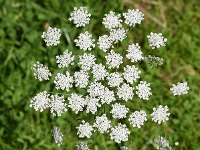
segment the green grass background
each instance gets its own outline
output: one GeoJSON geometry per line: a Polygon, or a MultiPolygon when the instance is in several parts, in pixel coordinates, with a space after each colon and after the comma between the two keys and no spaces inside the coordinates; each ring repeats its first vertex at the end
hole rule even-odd
{"type": "MultiPolygon", "coordinates": [[[[44,90],[52,91],[56,92],[54,85],[50,82],[40,82],[34,79],[33,74],[30,67],[38,60],[50,67],[51,71],[66,71],[56,69],[55,56],[63,52],[67,48],[77,55],[80,51],[74,45],[74,43],[67,41],[65,35],[69,35],[72,42],[79,33],[88,30],[96,38],[103,33],[109,33],[104,28],[101,23],[104,14],[111,10],[120,13],[124,12],[129,8],[139,8],[145,15],[145,19],[140,26],[137,26],[129,31],[128,40],[126,40],[115,49],[124,52],[128,43],[139,42],[145,54],[150,54],[162,57],[165,61],[164,66],[152,69],[149,64],[139,64],[143,74],[141,78],[151,83],[153,95],[150,101],[144,101],[140,100],[135,96],[133,102],[125,104],[133,111],[139,109],[144,109],[149,115],[152,111],[152,108],[161,104],[168,105],[171,115],[169,121],[160,125],[152,122],[149,119],[141,129],[130,128],[132,132],[128,141],[119,145],[110,140],[108,135],[94,134],[91,139],[87,140],[91,149],[100,150],[116,150],[123,145],[128,146],[132,149],[137,149],[148,150],[155,149],[151,141],[159,135],[166,137],[172,145],[173,149],[196,150],[200,150],[200,53],[200,0],[156,0],[152,1],[146,0],[127,0],[123,1],[119,0],[49,0],[28,0],[20,1],[8,0],[0,1],[0,3],[0,150],[26,150],[61,149],[72,150],[78,140],[75,127],[84,119],[92,123],[95,118],[91,115],[87,115],[83,113],[76,115],[70,111],[59,118],[53,117],[48,110],[42,113],[36,112],[31,108],[29,108],[30,99],[37,93],[44,90]],[[86,6],[92,15],[92,18],[89,25],[84,28],[77,28],[67,20],[74,6],[86,6]],[[53,47],[46,47],[41,37],[42,33],[48,25],[62,29],[61,46],[53,47]],[[151,32],[162,32],[164,36],[168,39],[167,46],[157,50],[151,50],[148,46],[146,36],[151,32]],[[188,81],[190,88],[189,94],[178,97],[173,97],[169,90],[170,86],[179,81],[188,81]],[[63,145],[60,148],[55,145],[51,135],[51,130],[54,124],[60,127],[64,135],[63,145]],[[178,141],[180,146],[173,146],[178,141]]],[[[101,53],[98,56],[98,60],[104,59],[101,53]]],[[[98,114],[102,114],[104,110],[100,110],[98,114]]],[[[107,111],[111,108],[106,107],[107,111]]],[[[81,94],[85,91],[79,91],[81,94]]],[[[98,49],[94,52],[97,53],[98,49]]]]}

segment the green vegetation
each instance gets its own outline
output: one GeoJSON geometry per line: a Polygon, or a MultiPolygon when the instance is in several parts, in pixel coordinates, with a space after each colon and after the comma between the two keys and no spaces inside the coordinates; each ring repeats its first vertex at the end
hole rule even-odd
{"type": "MultiPolygon", "coordinates": [[[[200,89],[200,52],[199,48],[200,42],[200,1],[196,0],[169,0],[171,1],[159,0],[152,1],[144,0],[139,0],[135,1],[127,0],[123,1],[117,0],[61,0],[57,1],[41,0],[30,1],[26,0],[17,1],[11,0],[2,0],[0,3],[0,111],[0,150],[26,150],[61,149],[72,150],[79,139],[76,135],[76,131],[75,127],[80,123],[80,119],[88,116],[84,113],[81,115],[76,115],[70,111],[59,118],[53,117],[48,110],[42,113],[35,111],[29,107],[30,100],[37,92],[45,90],[50,91],[55,88],[52,82],[40,82],[34,79],[31,66],[38,60],[52,68],[57,68],[55,61],[55,56],[62,53],[67,48],[71,50],[76,54],[80,51],[76,48],[73,43],[68,43],[63,33],[61,41],[63,47],[46,47],[41,37],[42,33],[48,25],[59,28],[68,35],[72,42],[81,31],[89,30],[96,39],[100,35],[107,32],[103,27],[101,23],[104,14],[112,10],[120,13],[130,8],[138,8],[145,13],[145,19],[141,25],[130,30],[128,37],[128,41],[118,45],[118,49],[126,50],[128,42],[139,42],[145,54],[149,53],[161,57],[165,60],[164,66],[152,69],[150,65],[142,64],[143,79],[151,83],[153,94],[150,101],[142,101],[135,97],[134,102],[126,104],[133,110],[138,109],[144,109],[149,115],[153,107],[160,104],[164,105],[168,105],[171,115],[169,121],[160,125],[154,123],[149,120],[141,129],[131,129],[132,131],[129,141],[123,144],[137,150],[155,149],[151,141],[159,135],[166,137],[174,148],[178,150],[183,149],[196,150],[200,149],[199,140],[200,142],[200,89]],[[84,28],[77,28],[67,20],[74,6],[86,6],[91,14],[93,15],[89,25],[84,28]],[[146,37],[151,31],[156,32],[162,32],[164,36],[168,39],[167,46],[158,50],[151,50],[147,45],[147,41],[146,37]],[[175,97],[170,93],[169,88],[171,84],[180,81],[188,81],[190,88],[189,94],[179,97],[175,97]],[[63,145],[58,149],[52,138],[51,130],[53,125],[59,125],[64,135],[63,145]],[[173,144],[178,141],[179,147],[173,144]],[[74,118],[78,121],[73,122],[74,118]]],[[[118,149],[120,145],[116,145],[113,141],[109,140],[109,136],[95,134],[92,138],[88,140],[91,149],[100,150],[113,150],[118,149]]],[[[86,118],[92,122],[94,117],[91,116],[86,118]]]]}

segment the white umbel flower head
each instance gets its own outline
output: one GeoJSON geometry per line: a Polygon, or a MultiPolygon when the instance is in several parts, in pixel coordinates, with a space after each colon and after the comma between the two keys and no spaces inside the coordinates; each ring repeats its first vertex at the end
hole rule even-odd
{"type": "Polygon", "coordinates": [[[112,42],[117,43],[120,41],[122,42],[127,36],[127,32],[128,30],[123,29],[125,28],[119,28],[117,29],[112,29],[110,33],[110,38],[112,42]]]}
{"type": "Polygon", "coordinates": [[[94,98],[87,96],[86,99],[86,113],[92,112],[90,113],[95,114],[97,112],[97,108],[101,106],[100,102],[99,104],[100,99],[96,98],[94,98]]]}
{"type": "Polygon", "coordinates": [[[97,43],[99,48],[105,52],[112,47],[112,39],[111,41],[110,36],[106,35],[102,35],[104,36],[99,36],[98,42],[97,43]]]}
{"type": "Polygon", "coordinates": [[[41,92],[37,94],[32,98],[30,103],[30,107],[32,107],[37,111],[38,111],[42,112],[44,109],[49,108],[50,100],[49,96],[51,95],[49,94],[45,91],[44,91],[42,92],[41,92]]]}
{"type": "Polygon", "coordinates": [[[134,44],[128,46],[128,51],[127,49],[128,54],[125,56],[132,61],[130,62],[137,62],[143,60],[144,57],[142,56],[143,54],[140,47],[138,43],[134,44]]]}
{"type": "Polygon", "coordinates": [[[83,95],[79,95],[75,93],[72,93],[70,97],[68,99],[69,103],[68,107],[72,109],[72,111],[74,111],[77,115],[79,111],[83,111],[84,106],[86,105],[86,101],[85,100],[82,96],[83,95]]]}
{"type": "Polygon", "coordinates": [[[101,101],[102,104],[107,103],[105,104],[110,104],[111,102],[116,101],[116,99],[113,91],[109,90],[106,86],[103,93],[100,97],[101,101]]]}
{"type": "Polygon", "coordinates": [[[156,146],[156,149],[165,150],[171,150],[172,149],[170,145],[169,144],[169,143],[166,139],[161,136],[157,137],[159,138],[154,139],[154,142],[156,146]]]}
{"type": "Polygon", "coordinates": [[[77,145],[76,144],[77,150],[90,150],[86,142],[81,142],[83,141],[79,142],[77,145]]]}
{"type": "Polygon", "coordinates": [[[55,78],[54,82],[56,86],[57,91],[59,89],[69,91],[69,90],[73,85],[72,86],[73,81],[73,77],[69,75],[71,74],[67,71],[66,74],[67,75],[61,74],[63,73],[58,73],[55,78]]]}
{"type": "Polygon", "coordinates": [[[104,80],[104,79],[108,74],[107,70],[104,68],[106,67],[101,64],[95,64],[94,66],[93,64],[92,71],[93,77],[94,77],[96,81],[103,80],[104,80]]]}
{"type": "Polygon", "coordinates": [[[121,149],[119,150],[131,150],[127,147],[125,146],[123,146],[119,148],[121,149]]]}
{"type": "Polygon", "coordinates": [[[177,83],[172,85],[172,87],[170,89],[174,96],[178,96],[183,95],[188,93],[189,87],[187,82],[181,82],[183,83],[179,82],[177,83]]]}
{"type": "Polygon", "coordinates": [[[61,116],[61,114],[67,111],[66,104],[64,98],[64,96],[58,96],[57,94],[55,95],[51,95],[51,99],[50,108],[51,108],[50,110],[54,117],[55,116],[61,116]]]}
{"type": "Polygon", "coordinates": [[[49,70],[48,67],[44,66],[43,64],[38,61],[35,63],[34,63],[33,67],[31,69],[33,70],[35,79],[38,79],[39,81],[48,80],[50,79],[48,78],[52,75],[49,70]]]}
{"type": "Polygon", "coordinates": [[[137,81],[138,78],[139,80],[141,72],[138,68],[133,65],[132,66],[126,65],[128,66],[124,67],[124,71],[123,75],[125,80],[129,83],[132,84],[137,81]]]}
{"type": "Polygon", "coordinates": [[[80,61],[79,62],[78,64],[82,69],[87,71],[88,70],[94,65],[96,60],[95,56],[91,54],[86,54],[86,53],[83,55],[79,56],[80,61]]]}
{"type": "Polygon", "coordinates": [[[100,133],[104,133],[109,131],[108,130],[111,126],[111,122],[106,116],[106,114],[101,115],[103,116],[97,116],[95,120],[95,122],[93,126],[97,128],[100,133]]]}
{"type": "Polygon", "coordinates": [[[101,96],[105,93],[104,92],[105,87],[100,83],[96,82],[92,82],[89,87],[87,91],[89,93],[90,97],[98,97],[96,98],[103,97],[101,96]]]}
{"type": "Polygon", "coordinates": [[[126,101],[128,101],[128,100],[133,98],[134,93],[133,92],[133,88],[128,85],[130,84],[123,83],[119,88],[118,86],[118,90],[117,93],[118,97],[126,101]]]}
{"type": "Polygon", "coordinates": [[[130,26],[134,26],[133,27],[137,24],[141,24],[141,23],[144,18],[143,19],[144,14],[143,13],[138,10],[140,9],[133,10],[135,9],[130,10],[129,8],[128,11],[129,12],[123,13],[123,15],[125,19],[125,23],[130,26]]]}
{"type": "Polygon", "coordinates": [[[74,41],[79,48],[85,50],[83,51],[89,50],[89,51],[96,46],[95,45],[94,43],[95,41],[96,40],[92,39],[92,35],[88,33],[90,32],[87,31],[83,33],[82,33],[77,37],[79,38],[74,40],[74,41]]]}
{"type": "Polygon", "coordinates": [[[145,121],[147,121],[147,115],[145,111],[143,110],[139,111],[136,111],[131,114],[128,120],[129,120],[130,124],[134,127],[141,128],[141,126],[143,126],[145,121]]]}
{"type": "Polygon", "coordinates": [[[61,29],[53,28],[49,26],[47,29],[47,31],[43,32],[42,36],[41,36],[44,40],[47,46],[55,46],[59,44],[60,44],[60,39],[61,35],[60,30],[61,29]]]}
{"type": "Polygon", "coordinates": [[[163,37],[162,33],[155,33],[151,32],[150,35],[147,36],[149,45],[152,49],[159,48],[162,46],[165,46],[167,41],[167,39],[163,37]]]}
{"type": "Polygon", "coordinates": [[[128,128],[127,128],[125,124],[118,123],[118,125],[113,127],[112,129],[111,127],[111,131],[110,135],[111,139],[118,143],[125,142],[123,141],[128,141],[128,136],[129,138],[130,132],[128,128]]]}
{"type": "Polygon", "coordinates": [[[108,85],[111,87],[116,87],[120,86],[120,85],[123,81],[122,75],[120,73],[116,72],[112,73],[110,73],[107,78],[108,81],[108,85]]]}
{"type": "Polygon", "coordinates": [[[84,88],[88,85],[89,80],[89,76],[87,72],[83,70],[81,70],[74,73],[75,86],[77,87],[84,88]]]}
{"type": "Polygon", "coordinates": [[[77,27],[83,27],[87,24],[89,24],[91,14],[87,11],[86,7],[82,7],[82,5],[80,8],[74,7],[74,10],[70,15],[69,21],[73,21],[73,22],[76,26],[77,27]]]}
{"type": "Polygon", "coordinates": [[[112,117],[116,119],[117,117],[119,119],[126,118],[126,114],[128,113],[129,109],[125,107],[127,106],[123,105],[119,104],[121,103],[114,103],[116,104],[112,104],[112,108],[110,112],[112,115],[112,117]]]}
{"type": "Polygon", "coordinates": [[[94,130],[92,126],[93,125],[90,125],[87,121],[86,123],[83,119],[82,123],[83,124],[81,124],[77,127],[76,127],[78,130],[77,134],[80,138],[84,138],[85,137],[90,138],[92,134],[92,133],[94,130]]]}
{"type": "Polygon", "coordinates": [[[56,144],[59,146],[62,144],[63,139],[63,135],[60,130],[59,127],[54,126],[52,130],[52,135],[56,144]]]}
{"type": "Polygon", "coordinates": [[[119,68],[119,66],[124,62],[122,61],[123,57],[119,54],[117,53],[112,50],[107,54],[109,55],[105,56],[106,60],[106,64],[107,64],[109,68],[119,68]]]}
{"type": "Polygon", "coordinates": [[[152,121],[157,122],[159,124],[162,122],[164,122],[170,119],[169,118],[170,113],[168,113],[169,110],[167,106],[158,105],[160,106],[156,108],[154,106],[153,111],[152,115],[151,113],[152,119],[152,121]]]}
{"type": "Polygon", "coordinates": [[[67,50],[65,50],[63,54],[64,55],[60,55],[56,56],[56,61],[57,59],[56,63],[57,63],[59,68],[62,68],[67,67],[71,64],[73,64],[74,58],[75,57],[71,54],[73,53],[67,50]]]}
{"type": "Polygon", "coordinates": [[[117,28],[123,26],[121,24],[122,20],[121,19],[120,20],[121,16],[120,14],[115,14],[115,12],[111,11],[110,10],[109,14],[105,14],[105,16],[104,16],[102,24],[106,27],[104,28],[110,29],[117,28]]]}
{"type": "Polygon", "coordinates": [[[145,81],[140,81],[140,82],[136,87],[137,90],[136,93],[138,96],[140,98],[145,100],[149,100],[149,98],[152,94],[150,86],[150,83],[148,83],[145,81]]]}

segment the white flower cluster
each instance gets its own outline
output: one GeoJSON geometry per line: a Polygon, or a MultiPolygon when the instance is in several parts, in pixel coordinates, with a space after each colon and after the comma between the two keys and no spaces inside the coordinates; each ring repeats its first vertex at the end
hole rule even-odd
{"type": "Polygon", "coordinates": [[[55,46],[59,44],[60,44],[60,39],[61,35],[60,30],[61,29],[53,28],[49,26],[50,27],[48,27],[46,32],[43,32],[42,36],[41,36],[44,40],[47,46],[53,46],[54,45],[55,46]]]}
{"type": "MultiPolygon", "coordinates": [[[[127,37],[128,29],[123,28],[126,26],[133,27],[142,22],[144,14],[137,9],[129,10],[127,12],[123,13],[124,21],[121,19],[121,15],[111,11],[104,16],[102,24],[109,30],[109,35],[100,35],[97,42],[93,39],[91,34],[87,31],[80,33],[78,37],[74,41],[76,46],[83,50],[84,54],[76,56],[73,55],[71,51],[65,50],[62,55],[56,55],[56,62],[61,70],[67,73],[56,72],[54,83],[57,90],[65,90],[66,94],[69,95],[66,103],[63,95],[58,94],[50,95],[46,91],[36,94],[31,100],[30,107],[33,107],[37,111],[43,111],[49,108],[53,116],[60,116],[69,109],[82,118],[81,112],[85,111],[84,115],[88,115],[77,128],[77,135],[81,138],[90,138],[96,130],[100,133],[108,133],[111,139],[118,143],[127,141],[130,134],[129,130],[125,124],[119,123],[114,125],[114,123],[127,119],[132,127],[141,128],[147,120],[147,113],[143,110],[131,112],[128,118],[129,110],[126,103],[131,104],[135,95],[144,100],[149,100],[152,93],[150,85],[147,81],[140,81],[142,71],[138,68],[138,64],[135,63],[145,60],[150,62],[157,61],[161,64],[162,58],[146,56],[142,51],[138,43],[133,43],[121,51],[121,52],[114,47],[116,43],[121,42],[127,37]],[[92,125],[88,121],[91,114],[96,115],[92,125]],[[100,55],[100,57],[94,55],[100,52],[95,50],[96,43],[99,49],[103,51],[100,55]],[[117,121],[111,123],[110,117],[117,121]],[[110,114],[107,118],[107,114],[110,109],[110,114]],[[101,60],[98,58],[105,57],[101,60]],[[138,86],[134,87],[135,83],[138,86]]],[[[89,24],[91,14],[87,11],[86,7],[75,7],[73,11],[70,15],[69,21],[71,21],[78,27],[82,27],[89,24]]],[[[60,29],[48,27],[47,31],[43,32],[42,38],[43,38],[47,46],[58,45],[60,42],[60,29]]],[[[151,116],[153,121],[159,124],[168,120],[170,115],[168,107],[161,105],[157,107],[154,107],[151,116]]],[[[38,61],[32,67],[35,78],[40,81],[49,80],[52,75],[48,68],[38,61]]],[[[147,37],[149,45],[152,49],[159,48],[166,45],[167,39],[160,33],[151,33],[147,37]]],[[[187,82],[179,83],[173,85],[170,89],[174,96],[179,95],[187,94],[189,89],[187,82]]],[[[62,142],[63,136],[58,127],[54,127],[52,131],[55,141],[59,146],[62,142]]],[[[88,150],[88,145],[80,142],[77,148],[81,150],[88,150]]],[[[161,140],[156,142],[165,145],[161,141],[165,141],[161,138],[161,140]]],[[[126,146],[122,149],[128,149],[126,146]]],[[[71,111],[68,111],[69,115],[71,111]]]]}
{"type": "Polygon", "coordinates": [[[108,132],[108,129],[111,128],[111,121],[107,119],[109,118],[106,117],[106,114],[101,115],[103,116],[97,116],[95,120],[95,122],[93,126],[97,128],[100,133],[108,132]]]}
{"type": "Polygon", "coordinates": [[[155,33],[151,32],[150,35],[147,36],[150,47],[152,47],[152,49],[159,48],[162,46],[166,46],[165,45],[167,41],[167,39],[162,36],[162,33],[155,33]]]}
{"type": "Polygon", "coordinates": [[[111,113],[113,118],[118,118],[119,119],[126,118],[126,114],[127,114],[129,110],[128,107],[127,109],[125,105],[121,105],[120,103],[116,103],[112,105],[112,110],[109,112],[111,113]]]}
{"type": "Polygon", "coordinates": [[[146,62],[152,65],[153,66],[155,66],[162,65],[164,61],[163,58],[158,57],[150,55],[148,55],[148,56],[144,58],[146,62]]]}
{"type": "Polygon", "coordinates": [[[145,111],[143,110],[139,111],[136,111],[131,114],[129,119],[128,119],[130,123],[133,127],[141,128],[142,125],[144,125],[144,122],[147,121],[147,115],[145,111]]]}
{"type": "Polygon", "coordinates": [[[54,126],[52,130],[52,134],[56,144],[59,146],[62,144],[63,139],[63,135],[60,131],[59,127],[54,126]]]}
{"type": "Polygon", "coordinates": [[[34,74],[35,78],[39,80],[39,81],[48,80],[50,79],[48,78],[52,75],[48,68],[48,67],[45,66],[38,61],[36,63],[35,62],[32,68],[32,69],[34,72],[34,74]]]}
{"type": "Polygon", "coordinates": [[[143,60],[143,55],[142,57],[143,54],[140,47],[138,43],[134,44],[128,46],[128,51],[127,49],[128,54],[125,56],[132,61],[130,62],[137,62],[143,60]]]}
{"type": "Polygon", "coordinates": [[[86,25],[87,24],[89,24],[91,14],[87,11],[86,7],[79,7],[81,8],[74,7],[74,10],[70,15],[69,21],[73,21],[73,22],[76,26],[77,27],[82,27],[86,25]]]}
{"type": "Polygon", "coordinates": [[[65,50],[63,54],[64,55],[60,55],[56,56],[57,61],[55,62],[57,63],[59,68],[62,68],[67,67],[71,64],[73,64],[74,58],[75,57],[71,54],[73,53],[67,50],[65,50]]]}
{"type": "Polygon", "coordinates": [[[154,139],[154,142],[156,146],[156,149],[165,150],[171,150],[172,149],[170,145],[169,144],[169,143],[166,139],[161,136],[157,137],[159,138],[154,139]]]}
{"type": "Polygon", "coordinates": [[[76,144],[77,150],[90,150],[86,142],[81,142],[83,141],[79,142],[77,145],[76,144]]]}
{"type": "Polygon", "coordinates": [[[113,127],[112,129],[111,127],[111,134],[110,132],[111,140],[112,138],[115,142],[120,143],[126,141],[128,141],[128,136],[130,135],[130,131],[129,130],[126,126],[125,124],[118,123],[118,125],[113,127]]]}
{"type": "Polygon", "coordinates": [[[162,122],[164,122],[168,120],[169,118],[170,113],[168,113],[169,110],[167,106],[163,106],[161,105],[157,108],[154,107],[153,109],[153,113],[151,114],[152,118],[153,121],[158,123],[159,124],[162,122]]]}
{"type": "Polygon", "coordinates": [[[123,15],[125,19],[125,23],[129,25],[134,27],[136,24],[141,24],[141,23],[144,18],[143,19],[144,14],[143,13],[138,10],[140,9],[133,10],[135,9],[130,10],[129,8],[128,12],[124,13],[123,14],[123,15]]]}
{"type": "Polygon", "coordinates": [[[82,123],[83,124],[81,124],[77,127],[78,131],[77,134],[80,135],[78,136],[82,138],[85,137],[89,138],[92,134],[92,133],[94,130],[92,126],[87,122],[86,123],[83,119],[82,123]]]}
{"type": "Polygon", "coordinates": [[[133,92],[133,88],[129,86],[130,85],[125,83],[123,84],[119,87],[118,88],[117,94],[119,98],[124,99],[122,100],[128,101],[128,100],[133,98],[134,93],[133,92]]]}
{"type": "Polygon", "coordinates": [[[106,58],[107,64],[109,68],[119,68],[119,65],[123,63],[122,61],[123,57],[119,54],[115,52],[112,50],[111,50],[105,58],[106,58]]]}
{"type": "Polygon", "coordinates": [[[94,41],[96,40],[92,39],[92,35],[88,33],[90,32],[87,31],[83,33],[82,33],[77,37],[79,38],[74,40],[74,41],[79,48],[84,50],[84,51],[88,50],[89,51],[93,48],[95,47],[94,41]]]}
{"type": "Polygon", "coordinates": [[[148,83],[145,81],[140,81],[140,82],[136,87],[137,90],[136,93],[137,94],[139,98],[146,100],[149,100],[149,97],[153,94],[151,92],[150,83],[148,83]]]}
{"type": "Polygon", "coordinates": [[[50,98],[50,94],[49,94],[45,91],[43,92],[39,92],[41,93],[35,94],[37,95],[33,97],[30,103],[30,107],[35,107],[33,108],[37,111],[39,110],[41,112],[45,109],[49,107],[50,100],[49,96],[50,98]]]}
{"type": "Polygon", "coordinates": [[[66,74],[67,75],[61,74],[63,73],[58,73],[55,78],[54,82],[56,86],[57,91],[59,89],[64,90],[65,88],[66,91],[70,91],[69,90],[72,86],[73,81],[73,77],[69,75],[71,74],[67,71],[66,74]]]}
{"type": "Polygon", "coordinates": [[[174,96],[178,96],[183,95],[188,93],[189,87],[187,82],[181,82],[183,83],[179,82],[177,83],[172,85],[172,87],[170,89],[174,96]]]}

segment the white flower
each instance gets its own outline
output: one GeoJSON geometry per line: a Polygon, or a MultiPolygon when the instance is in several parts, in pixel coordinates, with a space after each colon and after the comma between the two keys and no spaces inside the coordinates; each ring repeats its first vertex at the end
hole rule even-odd
{"type": "Polygon", "coordinates": [[[37,94],[32,98],[30,103],[30,107],[32,107],[37,111],[39,110],[41,112],[45,109],[49,107],[50,101],[50,97],[49,99],[50,93],[49,95],[46,91],[42,91],[44,92],[41,92],[37,94]]]}
{"type": "Polygon", "coordinates": [[[74,60],[74,56],[71,54],[73,53],[67,50],[65,50],[63,54],[64,55],[60,55],[56,56],[57,61],[55,62],[57,63],[59,68],[68,67],[71,63],[72,65],[72,63],[74,60]]]}
{"type": "Polygon", "coordinates": [[[119,148],[121,149],[119,150],[129,150],[129,148],[125,146],[123,146],[119,148]]]}
{"type": "Polygon", "coordinates": [[[122,41],[128,36],[126,35],[128,30],[126,30],[123,28],[119,28],[117,29],[112,29],[110,33],[110,38],[112,42],[117,43],[120,41],[122,41]]]}
{"type": "Polygon", "coordinates": [[[162,65],[164,61],[163,58],[158,57],[150,55],[148,55],[148,56],[144,58],[146,62],[152,64],[152,68],[155,64],[156,68],[158,65],[162,65]]]}
{"type": "Polygon", "coordinates": [[[131,114],[128,120],[129,120],[130,124],[134,127],[140,128],[143,124],[144,126],[144,122],[147,121],[147,115],[145,111],[143,110],[139,111],[136,111],[131,114]]]}
{"type": "Polygon", "coordinates": [[[125,78],[127,82],[131,84],[133,84],[136,80],[140,78],[141,71],[136,67],[134,65],[130,66],[128,64],[125,68],[124,66],[124,74],[123,72],[124,80],[125,78]]]}
{"type": "Polygon", "coordinates": [[[140,47],[138,43],[134,44],[128,46],[128,51],[127,49],[128,53],[126,56],[127,58],[131,60],[131,62],[137,62],[142,60],[143,58],[142,54],[143,56],[143,54],[140,47]]]}
{"type": "Polygon", "coordinates": [[[169,110],[167,106],[164,106],[160,105],[160,106],[156,108],[154,106],[153,111],[152,115],[151,113],[152,119],[152,121],[157,122],[159,124],[162,122],[164,122],[170,119],[169,118],[170,113],[168,113],[169,110]]]}
{"type": "Polygon", "coordinates": [[[74,73],[75,85],[77,87],[84,88],[88,85],[89,77],[88,73],[83,70],[81,70],[79,71],[74,73]]]}
{"type": "Polygon", "coordinates": [[[109,14],[105,14],[104,19],[103,17],[103,22],[102,22],[105,27],[105,28],[110,29],[117,28],[123,26],[121,24],[122,20],[120,19],[121,15],[119,14],[115,14],[115,12],[111,11],[110,10],[109,14]]]}
{"type": "Polygon", "coordinates": [[[151,32],[150,35],[147,36],[149,45],[152,49],[159,48],[162,46],[166,46],[165,45],[167,41],[167,39],[162,36],[162,33],[155,33],[151,32]]]}
{"type": "Polygon", "coordinates": [[[83,111],[83,108],[86,104],[86,102],[84,98],[82,98],[82,95],[79,95],[75,93],[72,93],[70,97],[68,99],[69,103],[68,108],[69,106],[72,110],[73,111],[74,111],[77,115],[79,111],[83,111]]]}
{"type": "Polygon", "coordinates": [[[51,99],[50,108],[51,108],[50,110],[54,117],[55,116],[61,116],[61,114],[67,111],[66,105],[65,103],[64,96],[58,96],[57,94],[55,95],[51,95],[51,99]]]}
{"type": "Polygon", "coordinates": [[[67,75],[61,74],[63,73],[58,73],[55,78],[54,82],[56,86],[57,91],[59,89],[65,90],[64,89],[67,91],[69,91],[69,90],[73,85],[72,86],[73,81],[73,77],[69,75],[71,74],[67,71],[66,74],[67,75]]]}
{"type": "Polygon", "coordinates": [[[100,83],[96,82],[92,82],[89,87],[87,91],[91,97],[101,97],[104,93],[104,89],[105,87],[100,83]]]}
{"type": "Polygon", "coordinates": [[[104,68],[106,67],[101,64],[95,64],[94,66],[93,64],[92,71],[93,77],[94,77],[96,81],[101,80],[103,80],[107,75],[108,74],[106,69],[104,68]]]}
{"type": "Polygon", "coordinates": [[[77,37],[79,38],[74,40],[74,41],[76,44],[76,46],[81,47],[79,48],[85,50],[83,51],[90,50],[95,47],[95,43],[94,45],[95,40],[93,38],[92,40],[92,35],[88,33],[90,32],[87,31],[83,33],[82,33],[77,37]]]}
{"type": "Polygon", "coordinates": [[[95,114],[97,112],[97,108],[101,106],[100,102],[99,104],[100,99],[96,98],[92,98],[88,96],[86,98],[86,113],[92,112],[90,113],[95,114]]]}
{"type": "Polygon", "coordinates": [[[73,21],[73,22],[76,26],[77,27],[82,27],[86,25],[87,24],[89,24],[91,14],[87,11],[86,7],[82,7],[82,5],[80,8],[74,7],[74,10],[70,15],[69,21],[73,21]]]}
{"type": "Polygon", "coordinates": [[[90,138],[92,134],[92,133],[94,130],[92,126],[87,122],[86,123],[83,119],[82,124],[79,125],[79,127],[75,127],[78,129],[77,135],[81,138],[85,137],[90,138]]]}
{"type": "Polygon", "coordinates": [[[34,64],[32,68],[31,68],[34,72],[35,79],[38,79],[39,81],[48,80],[50,79],[48,78],[52,75],[49,70],[48,67],[45,66],[38,61],[35,63],[34,64]]]}
{"type": "Polygon", "coordinates": [[[156,149],[165,150],[171,150],[172,149],[169,144],[169,143],[166,139],[161,136],[157,137],[159,138],[154,139],[154,143],[156,144],[156,149]]]}
{"type": "Polygon", "coordinates": [[[124,106],[126,105],[122,105],[119,103],[114,103],[116,104],[112,104],[112,110],[109,112],[111,113],[113,118],[118,118],[119,119],[126,118],[126,114],[128,113],[129,109],[124,106]]]}
{"type": "Polygon", "coordinates": [[[111,139],[118,143],[125,142],[123,141],[128,141],[128,136],[130,135],[130,131],[129,130],[126,126],[125,124],[118,123],[118,125],[112,128],[111,129],[111,134],[110,132],[111,139]]]}
{"type": "Polygon", "coordinates": [[[63,135],[60,130],[59,127],[54,126],[52,130],[52,134],[55,142],[59,147],[62,143],[63,139],[63,135]]]}
{"type": "Polygon", "coordinates": [[[103,116],[97,116],[95,120],[95,122],[93,126],[97,128],[100,133],[108,132],[108,130],[111,126],[111,122],[106,116],[106,114],[101,115],[103,116]]]}
{"type": "Polygon", "coordinates": [[[136,87],[137,90],[136,93],[137,94],[139,98],[146,100],[150,99],[148,98],[153,94],[151,92],[150,83],[148,83],[145,81],[140,81],[140,82],[136,87]]]}
{"type": "Polygon", "coordinates": [[[114,92],[110,90],[106,87],[105,88],[103,92],[103,94],[101,94],[100,99],[101,99],[101,103],[104,104],[104,103],[109,104],[114,101],[116,100],[115,97],[114,92]]]}
{"type": "Polygon", "coordinates": [[[130,84],[123,83],[119,88],[118,86],[118,90],[117,93],[118,97],[126,101],[128,101],[128,100],[133,98],[134,93],[133,92],[133,88],[128,85],[130,84]]]}
{"type": "Polygon", "coordinates": [[[116,72],[112,73],[110,73],[107,78],[108,81],[108,85],[111,87],[116,87],[120,86],[120,85],[123,81],[122,75],[120,73],[116,72]]]}
{"type": "Polygon", "coordinates": [[[122,61],[123,57],[119,54],[114,52],[112,49],[108,54],[109,55],[105,56],[106,60],[106,64],[107,64],[109,68],[119,68],[119,67],[123,62],[122,61]]]}
{"type": "Polygon", "coordinates": [[[189,87],[187,82],[181,82],[183,83],[179,82],[177,83],[172,85],[172,87],[170,89],[174,96],[179,95],[177,96],[183,95],[188,93],[189,87]]]}
{"type": "Polygon", "coordinates": [[[91,54],[86,54],[86,53],[83,55],[79,56],[80,61],[79,61],[78,65],[84,70],[88,70],[94,65],[96,60],[95,56],[91,54]]]}
{"type": "Polygon", "coordinates": [[[133,10],[135,9],[130,10],[129,8],[127,13],[123,13],[123,15],[125,19],[125,23],[129,25],[134,27],[136,24],[141,24],[141,22],[144,18],[143,19],[144,14],[143,13],[138,10],[140,9],[133,10]]]}
{"type": "Polygon", "coordinates": [[[105,52],[112,47],[112,41],[108,35],[102,35],[104,36],[99,36],[98,42],[97,43],[99,48],[105,52]]]}
{"type": "Polygon", "coordinates": [[[89,148],[87,144],[88,143],[82,142],[80,142],[76,145],[77,149],[78,150],[89,150],[89,148]]]}
{"type": "Polygon", "coordinates": [[[53,46],[54,45],[55,46],[59,44],[60,44],[60,39],[61,35],[60,30],[61,29],[53,28],[49,26],[50,27],[48,27],[46,32],[43,32],[42,36],[41,36],[44,40],[47,46],[53,46]]]}

